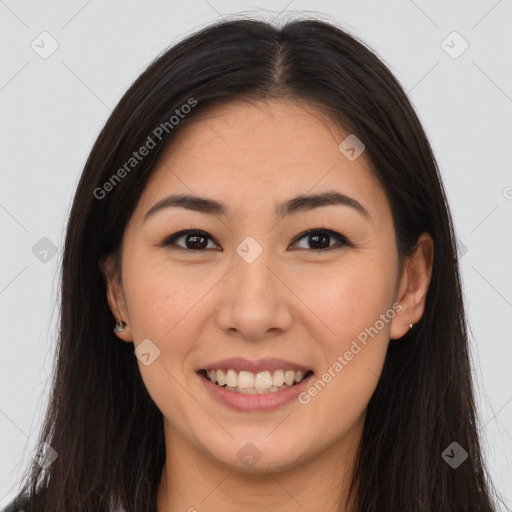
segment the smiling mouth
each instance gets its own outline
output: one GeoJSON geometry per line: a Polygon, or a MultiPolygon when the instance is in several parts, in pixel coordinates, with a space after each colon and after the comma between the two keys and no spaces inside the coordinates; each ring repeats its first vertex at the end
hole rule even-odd
{"type": "Polygon", "coordinates": [[[203,370],[198,371],[202,376],[218,386],[228,391],[245,394],[265,394],[278,392],[293,386],[301,382],[314,373],[312,371],[276,370],[272,372],[266,371],[255,373],[247,371],[237,371],[233,369],[223,370],[203,370]]]}

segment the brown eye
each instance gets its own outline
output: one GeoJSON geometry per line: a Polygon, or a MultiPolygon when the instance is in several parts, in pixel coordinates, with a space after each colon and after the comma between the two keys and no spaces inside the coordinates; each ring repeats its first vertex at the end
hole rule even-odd
{"type": "Polygon", "coordinates": [[[301,249],[305,249],[322,250],[334,248],[346,245],[349,245],[348,240],[342,235],[336,232],[329,230],[323,230],[318,229],[314,230],[311,230],[299,236],[294,243],[295,245],[298,240],[305,239],[308,247],[298,247],[301,249]],[[334,238],[338,243],[334,245],[329,245],[334,238]]]}
{"type": "Polygon", "coordinates": [[[208,248],[208,240],[213,240],[207,233],[200,231],[183,231],[172,235],[165,240],[162,245],[165,246],[174,245],[181,249],[190,250],[201,251],[208,248]],[[176,243],[179,239],[184,239],[184,246],[176,243]]]}

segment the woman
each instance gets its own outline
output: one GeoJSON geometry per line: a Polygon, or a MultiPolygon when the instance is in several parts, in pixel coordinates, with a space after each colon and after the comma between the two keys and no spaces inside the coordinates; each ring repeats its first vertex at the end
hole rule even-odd
{"type": "Polygon", "coordinates": [[[228,21],[205,28],[176,45],[155,60],[127,91],[102,130],[85,165],[70,215],[63,260],[60,342],[51,400],[40,439],[41,452],[26,478],[25,499],[10,508],[34,512],[89,511],[316,510],[354,512],[495,511],[477,434],[464,311],[452,221],[435,159],[419,120],[399,83],[369,47],[339,28],[317,20],[292,21],[280,29],[259,21],[228,21]]]}

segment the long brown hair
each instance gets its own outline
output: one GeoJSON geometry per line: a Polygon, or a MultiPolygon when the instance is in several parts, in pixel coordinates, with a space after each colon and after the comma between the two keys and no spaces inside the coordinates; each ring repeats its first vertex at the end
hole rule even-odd
{"type": "Polygon", "coordinates": [[[405,337],[390,344],[381,378],[369,403],[352,486],[361,512],[491,512],[494,508],[491,487],[481,456],[468,351],[468,337],[452,219],[433,152],[412,105],[397,80],[370,48],[342,29],[320,20],[294,20],[279,28],[264,22],[245,20],[223,21],[202,29],[164,52],[151,64],[124,94],[98,137],[86,162],[74,199],[67,230],[61,275],[60,332],[52,391],[39,441],[48,443],[59,457],[45,469],[35,461],[25,479],[31,498],[29,510],[36,512],[99,512],[123,506],[127,512],[156,511],[156,494],[165,458],[163,417],[145,389],[131,344],[119,343],[112,330],[114,321],[106,299],[105,282],[98,264],[102,258],[119,250],[124,230],[160,154],[176,132],[209,106],[239,98],[254,100],[283,98],[308,101],[322,107],[333,120],[363,141],[374,171],[384,189],[391,206],[400,260],[412,252],[419,235],[426,230],[433,237],[435,250],[432,276],[423,317],[405,337]],[[469,453],[469,457],[455,470],[440,455],[454,441],[469,453]],[[138,164],[125,167],[134,152],[147,143],[150,136],[157,144],[138,164]],[[192,99],[197,103],[174,125],[169,119],[192,99]]]}

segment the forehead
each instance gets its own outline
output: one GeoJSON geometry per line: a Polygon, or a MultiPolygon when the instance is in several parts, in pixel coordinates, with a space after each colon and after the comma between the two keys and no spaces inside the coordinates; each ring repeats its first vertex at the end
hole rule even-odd
{"type": "MultiPolygon", "coordinates": [[[[252,102],[237,100],[223,105],[211,107],[194,119],[192,123],[179,131],[164,153],[164,159],[170,161],[178,159],[183,160],[191,150],[196,157],[211,155],[207,160],[212,161],[211,153],[224,158],[226,163],[240,161],[248,165],[272,161],[279,164],[296,165],[305,165],[311,160],[318,161],[318,150],[328,150],[338,152],[338,145],[346,136],[343,130],[328,119],[312,106],[302,101],[275,100],[252,102]]],[[[261,172],[267,171],[261,167],[261,172]]]]}
{"type": "Polygon", "coordinates": [[[297,195],[335,189],[352,196],[365,205],[373,216],[383,216],[375,210],[388,208],[387,201],[364,153],[351,162],[339,149],[339,145],[349,134],[312,106],[306,103],[286,100],[272,100],[263,102],[234,101],[208,109],[178,131],[163,153],[140,199],[140,208],[150,208],[154,202],[169,193],[193,193],[229,203],[235,210],[248,202],[271,198],[274,204],[297,195]]]}

